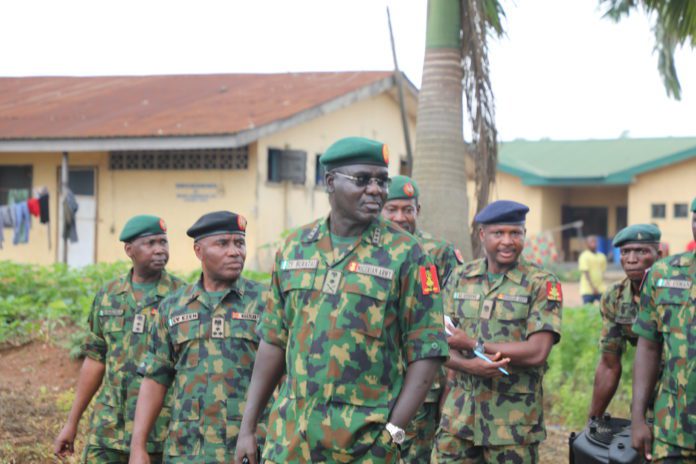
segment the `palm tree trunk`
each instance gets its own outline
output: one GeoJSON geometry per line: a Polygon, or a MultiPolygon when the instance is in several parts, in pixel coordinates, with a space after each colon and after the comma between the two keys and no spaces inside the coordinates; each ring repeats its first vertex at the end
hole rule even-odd
{"type": "Polygon", "coordinates": [[[420,184],[422,209],[419,221],[424,229],[455,244],[460,249],[467,260],[472,256],[468,217],[467,179],[465,169],[465,147],[463,137],[463,98],[460,34],[461,28],[461,11],[460,0],[429,0],[426,45],[422,84],[419,96],[413,176],[420,184]]]}

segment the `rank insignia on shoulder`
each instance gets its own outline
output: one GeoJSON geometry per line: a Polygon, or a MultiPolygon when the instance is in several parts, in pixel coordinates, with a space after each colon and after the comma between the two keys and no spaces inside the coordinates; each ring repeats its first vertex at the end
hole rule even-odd
{"type": "Polygon", "coordinates": [[[232,319],[239,320],[247,320],[258,321],[259,319],[259,315],[257,314],[247,313],[233,312],[232,315],[232,319]]]}
{"type": "Polygon", "coordinates": [[[456,248],[455,249],[454,253],[458,263],[460,264],[464,264],[464,260],[460,250],[456,248]]]}
{"type": "Polygon", "coordinates": [[[546,288],[547,300],[550,301],[562,302],[563,297],[562,296],[562,288],[560,283],[556,282],[546,282],[546,288]]]}
{"type": "Polygon", "coordinates": [[[430,265],[428,266],[419,266],[419,275],[421,284],[421,288],[423,295],[436,294],[440,293],[440,288],[438,279],[437,274],[437,270],[435,265],[430,265]]]}

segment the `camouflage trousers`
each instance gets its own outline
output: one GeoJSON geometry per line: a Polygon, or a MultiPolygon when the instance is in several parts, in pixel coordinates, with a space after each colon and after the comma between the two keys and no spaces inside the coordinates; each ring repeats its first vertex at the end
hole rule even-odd
{"type": "Polygon", "coordinates": [[[472,441],[462,439],[442,429],[438,429],[431,457],[430,464],[537,464],[539,459],[538,448],[538,443],[522,445],[475,446],[472,441]]]}
{"type": "MultiPolygon", "coordinates": [[[[86,464],[128,464],[130,455],[128,451],[123,451],[92,445],[87,445],[84,450],[81,463],[86,464]]],[[[149,454],[151,462],[151,464],[161,464],[162,460],[162,454],[149,454]]]]}
{"type": "Polygon", "coordinates": [[[439,402],[426,402],[418,410],[415,416],[406,430],[406,438],[401,447],[401,460],[402,464],[421,464],[429,461],[433,447],[433,443],[439,423],[439,402]]]}
{"type": "Polygon", "coordinates": [[[653,457],[651,462],[655,464],[692,464],[696,463],[696,449],[683,448],[663,442],[659,440],[654,440],[652,453],[653,457]]]}

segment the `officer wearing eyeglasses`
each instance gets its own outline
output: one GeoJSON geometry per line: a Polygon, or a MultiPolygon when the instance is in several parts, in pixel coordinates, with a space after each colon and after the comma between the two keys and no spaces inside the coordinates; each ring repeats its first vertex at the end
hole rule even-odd
{"type": "Polygon", "coordinates": [[[290,235],[277,254],[271,284],[271,294],[258,328],[261,341],[257,355],[237,445],[236,460],[240,464],[246,457],[251,464],[256,464],[256,429],[260,416],[283,372],[287,374],[272,409],[262,458],[265,463],[335,462],[396,463],[400,457],[399,444],[404,440],[404,430],[424,399],[439,367],[449,354],[444,332],[440,288],[435,266],[414,237],[380,216],[389,185],[387,146],[379,142],[363,138],[353,137],[340,140],[327,149],[320,161],[326,168],[325,179],[331,210],[328,216],[298,229],[290,235]]]}

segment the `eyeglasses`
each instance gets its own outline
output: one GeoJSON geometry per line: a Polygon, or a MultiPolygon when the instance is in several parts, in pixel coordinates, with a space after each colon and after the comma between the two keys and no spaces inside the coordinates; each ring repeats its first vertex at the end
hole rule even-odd
{"type": "Polygon", "coordinates": [[[343,172],[333,171],[333,175],[334,174],[347,179],[354,183],[358,188],[364,188],[368,186],[372,181],[381,189],[386,189],[391,183],[391,178],[386,176],[378,177],[374,177],[367,175],[354,176],[342,173],[343,172]]]}

